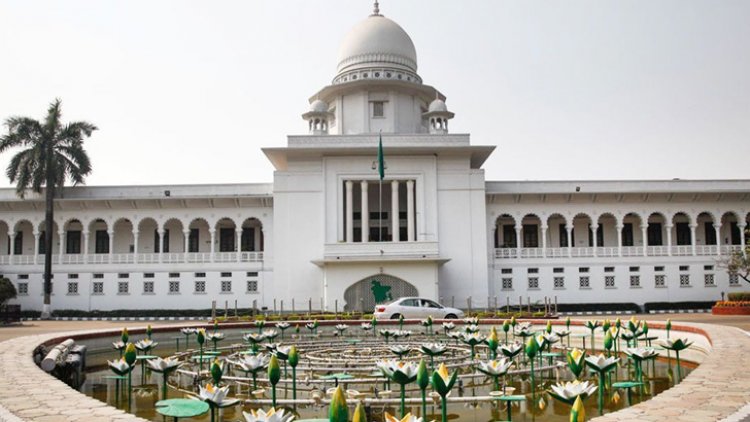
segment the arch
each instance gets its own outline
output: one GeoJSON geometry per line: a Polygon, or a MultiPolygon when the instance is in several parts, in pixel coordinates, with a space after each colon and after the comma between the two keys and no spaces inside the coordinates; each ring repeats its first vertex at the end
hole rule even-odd
{"type": "Polygon", "coordinates": [[[571,222],[572,228],[571,234],[570,245],[573,247],[593,247],[593,235],[591,232],[592,226],[594,221],[589,212],[578,212],[572,216],[571,222]]]}
{"type": "Polygon", "coordinates": [[[677,222],[677,220],[682,220],[679,222],[685,223],[685,222],[689,225],[695,224],[691,214],[685,211],[677,211],[672,215],[671,220],[672,224],[678,223],[677,222]]]}
{"type": "Polygon", "coordinates": [[[240,251],[245,252],[264,251],[264,242],[263,223],[258,217],[246,217],[240,225],[241,236],[240,241],[240,251]]]}
{"type": "Polygon", "coordinates": [[[155,218],[151,217],[143,217],[137,222],[136,226],[139,233],[144,230],[154,229],[158,229],[159,224],[155,218]]]}
{"type": "Polygon", "coordinates": [[[736,212],[729,210],[731,211],[725,211],[721,216],[719,221],[720,225],[720,230],[718,242],[719,244],[730,245],[741,245],[741,232],[739,228],[739,224],[740,220],[739,216],[736,212]]]}
{"type": "Polygon", "coordinates": [[[237,225],[233,219],[229,217],[222,217],[216,221],[214,228],[216,231],[216,239],[218,243],[216,251],[221,252],[235,252],[237,245],[237,225]]]}
{"type": "Polygon", "coordinates": [[[714,213],[710,211],[702,211],[695,216],[696,226],[696,245],[717,245],[717,240],[716,231],[714,226],[718,223],[714,213]]]}
{"type": "Polygon", "coordinates": [[[568,224],[568,220],[564,214],[555,212],[549,215],[546,219],[546,224],[548,228],[547,235],[547,247],[567,247],[567,232],[565,228],[568,224]]]}
{"type": "Polygon", "coordinates": [[[495,248],[513,248],[517,247],[516,230],[515,232],[516,218],[509,214],[505,213],[500,215],[499,215],[495,221],[495,230],[494,237],[495,248]]]}
{"type": "Polygon", "coordinates": [[[354,283],[345,290],[344,295],[345,302],[344,307],[344,311],[367,311],[373,309],[376,304],[385,302],[389,300],[394,300],[401,297],[418,296],[418,291],[416,287],[410,283],[398,277],[387,274],[375,274],[364,278],[354,283]]]}
{"type": "Polygon", "coordinates": [[[7,255],[10,253],[8,248],[10,243],[7,240],[9,239],[10,227],[13,227],[8,221],[4,220],[0,220],[0,239],[6,239],[6,241],[0,241],[0,255],[7,255]]]}
{"type": "Polygon", "coordinates": [[[542,220],[536,213],[527,213],[521,220],[522,231],[521,232],[521,246],[525,248],[536,248],[541,247],[541,230],[542,220]]]}
{"type": "Polygon", "coordinates": [[[211,235],[210,236],[211,227],[206,219],[201,217],[196,217],[189,222],[187,226],[189,231],[188,252],[209,252],[211,247],[210,243],[211,235]]]}
{"type": "MultiPolygon", "coordinates": [[[[162,241],[164,253],[175,252],[185,252],[185,232],[183,221],[175,217],[170,217],[164,221],[163,225],[157,229],[162,231],[163,240],[162,241]]],[[[154,250],[157,251],[161,250],[161,246],[157,244],[158,234],[152,231],[152,237],[154,240],[154,250]]]]}
{"type": "Polygon", "coordinates": [[[620,225],[620,221],[617,216],[611,212],[601,212],[596,218],[596,244],[598,247],[609,246],[617,246],[617,230],[620,225]]]}
{"type": "Polygon", "coordinates": [[[112,233],[113,237],[112,242],[113,253],[123,254],[132,252],[134,247],[134,241],[133,232],[134,226],[131,220],[122,216],[121,218],[116,219],[112,225],[112,233]]]}
{"type": "MultiPolygon", "coordinates": [[[[13,229],[14,237],[12,244],[9,245],[13,250],[13,255],[33,255],[35,251],[35,247],[34,243],[35,239],[34,235],[36,232],[34,224],[29,219],[21,219],[16,222],[13,229]]],[[[56,230],[53,230],[53,249],[56,242],[56,230]]],[[[52,226],[56,229],[56,225],[52,226]]]]}
{"type": "Polygon", "coordinates": [[[134,252],[141,253],[155,253],[158,249],[156,243],[157,234],[155,233],[159,230],[160,224],[154,217],[143,217],[136,223],[137,233],[137,250],[134,252]]]}
{"type": "Polygon", "coordinates": [[[680,246],[686,246],[691,245],[693,241],[693,237],[696,233],[690,228],[694,224],[689,213],[682,211],[678,211],[672,216],[671,225],[673,244],[680,246]]]}

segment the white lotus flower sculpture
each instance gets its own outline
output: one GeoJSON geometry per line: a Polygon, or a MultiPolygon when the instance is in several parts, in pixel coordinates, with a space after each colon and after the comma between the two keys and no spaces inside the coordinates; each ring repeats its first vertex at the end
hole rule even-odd
{"type": "Polygon", "coordinates": [[[138,341],[134,344],[136,348],[137,349],[142,352],[148,352],[152,349],[158,345],[158,343],[150,339],[143,339],[138,341]]]}
{"type": "Polygon", "coordinates": [[[399,419],[399,418],[392,415],[387,412],[385,412],[384,422],[423,422],[423,418],[415,416],[410,413],[407,413],[403,418],[399,419]]]}
{"type": "Polygon", "coordinates": [[[252,410],[249,412],[242,412],[246,422],[289,422],[294,419],[294,415],[290,413],[286,414],[284,409],[277,410],[273,407],[267,412],[260,409],[256,410],[252,410]]]}
{"type": "Polygon", "coordinates": [[[222,387],[218,387],[208,382],[205,387],[199,385],[199,398],[204,401],[210,402],[214,404],[219,405],[225,403],[229,390],[229,386],[222,387]]]}
{"type": "Polygon", "coordinates": [[[178,360],[174,358],[169,357],[165,358],[157,357],[158,358],[146,360],[150,370],[160,373],[170,372],[178,368],[182,363],[178,360]]]}
{"type": "Polygon", "coordinates": [[[560,383],[551,386],[549,393],[552,397],[562,402],[572,405],[580,395],[582,400],[584,400],[595,392],[598,387],[589,381],[580,381],[576,380],[571,382],[560,383]]]}
{"type": "Polygon", "coordinates": [[[127,363],[123,357],[121,359],[113,361],[109,361],[107,362],[110,369],[119,376],[123,376],[129,373],[133,368],[129,365],[127,363]]]}
{"type": "Polygon", "coordinates": [[[394,345],[389,347],[389,350],[393,353],[400,357],[404,356],[410,352],[410,347],[405,345],[394,345]]]}

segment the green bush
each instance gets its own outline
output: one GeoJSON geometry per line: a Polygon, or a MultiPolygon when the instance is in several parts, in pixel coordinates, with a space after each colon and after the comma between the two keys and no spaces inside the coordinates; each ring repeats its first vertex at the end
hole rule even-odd
{"type": "Polygon", "coordinates": [[[732,292],[727,295],[729,301],[750,301],[750,292],[732,292]]]}
{"type": "Polygon", "coordinates": [[[0,306],[3,306],[8,300],[16,298],[17,294],[14,284],[8,279],[3,277],[4,278],[0,278],[0,306]]]}
{"type": "Polygon", "coordinates": [[[558,312],[598,312],[607,311],[618,312],[631,311],[635,313],[641,312],[640,307],[634,303],[593,303],[573,304],[566,303],[558,305],[558,312]]]}
{"type": "Polygon", "coordinates": [[[689,302],[651,302],[645,304],[645,312],[647,313],[651,311],[665,310],[686,310],[707,309],[711,309],[716,302],[714,301],[693,301],[689,302]]]}

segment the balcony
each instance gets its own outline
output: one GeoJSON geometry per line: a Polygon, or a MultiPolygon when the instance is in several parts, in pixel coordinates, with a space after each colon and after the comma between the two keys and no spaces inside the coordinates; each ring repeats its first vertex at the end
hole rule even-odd
{"type": "MultiPolygon", "coordinates": [[[[217,252],[212,254],[208,252],[200,252],[198,253],[143,253],[135,254],[131,253],[121,254],[90,254],[86,255],[80,254],[53,254],[52,259],[53,264],[58,265],[113,264],[117,265],[128,264],[155,264],[166,263],[170,264],[191,263],[240,263],[263,262],[264,252],[217,252]]],[[[42,265],[44,261],[44,255],[2,255],[0,259],[0,265],[42,265]]]]}
{"type": "Polygon", "coordinates": [[[324,246],[324,261],[330,262],[341,261],[386,260],[439,260],[439,249],[438,242],[369,242],[365,243],[357,242],[345,243],[345,242],[326,244],[324,246]]]}
{"type": "Polygon", "coordinates": [[[696,245],[694,254],[692,245],[678,245],[674,246],[646,246],[644,254],[644,246],[606,247],[545,248],[495,248],[494,259],[522,259],[545,258],[620,257],[640,257],[691,256],[709,256],[728,255],[742,250],[741,245],[696,245]]]}

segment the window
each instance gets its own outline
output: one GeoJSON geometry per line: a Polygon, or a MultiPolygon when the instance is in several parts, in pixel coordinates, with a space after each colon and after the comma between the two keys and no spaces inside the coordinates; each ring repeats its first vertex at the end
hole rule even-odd
{"type": "Polygon", "coordinates": [[[680,283],[680,287],[689,287],[690,285],[690,278],[689,274],[681,274],[679,277],[680,283]]]}
{"type": "Polygon", "coordinates": [[[503,243],[502,248],[516,248],[517,246],[516,237],[516,233],[515,229],[513,225],[502,225],[503,235],[503,243]]]}
{"type": "Polygon", "coordinates": [[[153,294],[154,292],[154,282],[152,281],[144,281],[143,284],[143,293],[146,294],[153,294]]]}
{"type": "Polygon", "coordinates": [[[104,254],[109,253],[109,233],[105,230],[95,230],[95,254],[104,254]]]}
{"type": "Polygon", "coordinates": [[[248,277],[256,277],[258,276],[258,272],[247,272],[246,275],[248,277]]]}
{"type": "Polygon", "coordinates": [[[539,289],[539,281],[538,277],[529,277],[528,280],[528,288],[531,289],[539,289]]]}
{"type": "Polygon", "coordinates": [[[640,276],[638,275],[631,275],[630,278],[630,287],[633,288],[640,288],[640,276]]]}
{"type": "Polygon", "coordinates": [[[197,293],[205,293],[205,290],[206,282],[201,280],[200,281],[196,280],[194,284],[194,292],[197,293]]]}
{"type": "Polygon", "coordinates": [[[21,282],[17,284],[17,289],[18,295],[28,295],[28,283],[26,282],[21,282]]]}
{"type": "Polygon", "coordinates": [[[553,282],[555,290],[556,289],[564,289],[564,277],[554,277],[553,282]]]}
{"type": "Polygon", "coordinates": [[[589,267],[579,267],[579,273],[588,273],[589,271],[589,267]]]}
{"type": "Polygon", "coordinates": [[[714,278],[714,274],[705,274],[704,277],[704,286],[707,287],[714,287],[716,286],[714,278]]]}
{"type": "MultiPolygon", "coordinates": [[[[739,278],[738,274],[730,274],[729,277],[729,285],[732,286],[739,286],[739,278]]],[[[19,282],[19,286],[20,288],[20,284],[19,282]]]]}
{"type": "Polygon", "coordinates": [[[232,277],[232,273],[230,272],[221,272],[221,277],[232,277]]]}
{"type": "Polygon", "coordinates": [[[143,276],[145,278],[154,278],[154,273],[144,273],[143,276]]]}
{"type": "Polygon", "coordinates": [[[27,280],[29,279],[29,275],[27,274],[19,274],[18,277],[19,280],[27,280]]]}
{"type": "Polygon", "coordinates": [[[665,275],[661,274],[659,275],[655,275],[655,287],[659,288],[663,288],[666,287],[665,279],[665,275]]]}
{"type": "Polygon", "coordinates": [[[528,268],[527,273],[530,274],[538,274],[539,270],[538,268],[528,268]]]}
{"type": "Polygon", "coordinates": [[[513,289],[513,285],[512,278],[502,278],[502,289],[505,290],[511,290],[513,289]]]}
{"type": "Polygon", "coordinates": [[[67,294],[70,295],[78,295],[78,282],[68,282],[67,285],[67,294]]]}
{"type": "Polygon", "coordinates": [[[172,294],[178,294],[180,291],[180,282],[178,281],[169,281],[169,293],[172,294]]]}
{"type": "Polygon", "coordinates": [[[553,273],[562,273],[564,272],[564,268],[560,267],[555,267],[557,268],[553,268],[553,273]]]}
{"type": "MultiPolygon", "coordinates": [[[[163,231],[163,240],[162,240],[164,247],[164,251],[162,252],[168,253],[170,249],[169,244],[170,237],[168,228],[163,231]]],[[[159,234],[158,229],[154,229],[154,252],[158,254],[161,250],[160,245],[160,238],[159,234]]]]}
{"type": "Polygon", "coordinates": [[[401,306],[418,307],[420,306],[419,301],[416,299],[405,299],[407,300],[403,300],[400,304],[401,306]]]}
{"type": "Polygon", "coordinates": [[[622,230],[622,246],[634,246],[633,226],[632,223],[624,223],[622,230]]]}
{"type": "Polygon", "coordinates": [[[675,224],[676,234],[676,245],[691,245],[691,232],[688,223],[682,222],[675,224]]]}
{"type": "Polygon", "coordinates": [[[206,273],[204,272],[197,272],[193,275],[197,278],[204,278],[206,277],[206,273]]]}
{"type": "Polygon", "coordinates": [[[69,273],[67,276],[68,279],[78,279],[79,277],[79,275],[75,273],[69,273]]]}
{"type": "Polygon", "coordinates": [[[129,294],[129,283],[126,281],[122,281],[118,282],[118,294],[129,294]]]}
{"type": "Polygon", "coordinates": [[[258,291],[258,281],[256,280],[247,280],[247,292],[250,293],[257,293],[258,291]]]}
{"type": "Polygon", "coordinates": [[[679,271],[689,271],[689,266],[685,265],[681,265],[683,266],[679,266],[679,271]]]}
{"type": "Polygon", "coordinates": [[[741,236],[739,227],[737,223],[738,222],[731,222],[730,225],[730,230],[731,244],[734,245],[740,245],[741,243],[741,236]]]}
{"type": "Polygon", "coordinates": [[[219,252],[231,252],[235,251],[235,232],[236,232],[234,228],[220,228],[219,233],[219,252]]]}
{"type": "Polygon", "coordinates": [[[640,268],[637,266],[631,266],[630,268],[629,266],[629,271],[632,272],[639,272],[640,268]]]}
{"type": "Polygon", "coordinates": [[[71,230],[66,232],[66,254],[81,254],[81,230],[71,230]]]}
{"type": "Polygon", "coordinates": [[[178,273],[169,273],[169,278],[178,278],[180,277],[180,273],[176,272],[178,273]]]}
{"type": "Polygon", "coordinates": [[[38,252],[41,256],[42,255],[46,253],[46,246],[45,231],[41,231],[40,234],[38,241],[38,252]]]}
{"type": "Polygon", "coordinates": [[[614,272],[615,267],[605,267],[604,270],[605,273],[610,273],[614,272]]]}
{"type": "Polygon", "coordinates": [[[372,116],[375,117],[384,117],[384,102],[382,101],[374,101],[373,103],[372,101],[373,108],[373,112],[372,116]]]}
{"type": "Polygon", "coordinates": [[[586,289],[590,288],[590,278],[587,276],[581,276],[583,277],[579,277],[579,288],[586,289]]]}
{"type": "Polygon", "coordinates": [[[18,232],[15,234],[14,241],[13,250],[14,255],[21,255],[22,253],[23,241],[23,232],[18,232]]]}
{"type": "Polygon", "coordinates": [[[221,293],[231,293],[232,289],[231,287],[232,283],[231,280],[222,280],[221,283],[221,293]]]}
{"type": "Polygon", "coordinates": [[[502,269],[501,270],[501,274],[512,274],[512,272],[513,272],[511,268],[504,268],[502,269]]]}
{"type": "Polygon", "coordinates": [[[118,273],[118,278],[121,279],[125,279],[129,278],[129,273],[118,273]]]}
{"type": "Polygon", "coordinates": [[[93,289],[92,294],[95,295],[100,295],[104,294],[104,283],[102,282],[93,282],[93,289]]]}
{"type": "Polygon", "coordinates": [[[94,279],[103,279],[103,274],[101,273],[94,273],[93,276],[94,279]]]}
{"type": "Polygon", "coordinates": [[[713,222],[704,222],[704,226],[705,244],[708,245],[716,245],[717,243],[716,232],[713,226],[713,222]]]}
{"type": "Polygon", "coordinates": [[[251,227],[246,228],[242,228],[241,237],[241,251],[255,251],[255,228],[251,227]]]}
{"type": "Polygon", "coordinates": [[[615,277],[613,276],[605,276],[605,288],[615,288],[615,277]]]}
{"type": "Polygon", "coordinates": [[[534,248],[539,247],[538,228],[536,224],[524,224],[522,228],[523,246],[529,248],[534,248]]]}
{"type": "Polygon", "coordinates": [[[662,227],[661,223],[648,223],[647,232],[647,238],[648,242],[647,245],[652,246],[662,246],[662,227]]]}
{"type": "Polygon", "coordinates": [[[566,227],[567,226],[563,223],[564,224],[559,224],[559,247],[568,247],[568,235],[566,227]]]}
{"type": "Polygon", "coordinates": [[[654,269],[655,272],[663,272],[664,270],[664,266],[655,266],[654,269]]]}
{"type": "Polygon", "coordinates": [[[190,229],[190,230],[188,242],[188,252],[198,252],[199,250],[199,229],[195,228],[190,229]]]}
{"type": "Polygon", "coordinates": [[[712,271],[714,269],[713,265],[704,265],[704,270],[708,271],[712,271]]]}

